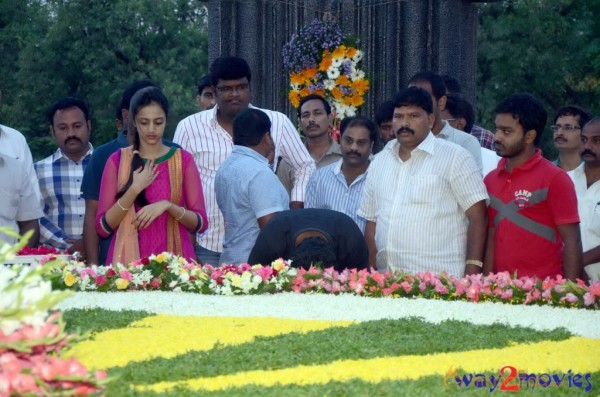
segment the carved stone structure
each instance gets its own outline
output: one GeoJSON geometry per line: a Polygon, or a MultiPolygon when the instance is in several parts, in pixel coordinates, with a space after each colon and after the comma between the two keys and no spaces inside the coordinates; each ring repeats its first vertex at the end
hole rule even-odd
{"type": "Polygon", "coordinates": [[[376,107],[404,86],[414,73],[425,70],[451,75],[461,82],[465,96],[474,103],[476,68],[476,45],[477,11],[475,1],[465,0],[289,0],[208,0],[209,28],[209,61],[221,55],[236,55],[245,58],[252,68],[252,104],[281,111],[290,115],[295,114],[288,101],[289,77],[283,67],[281,49],[291,36],[314,18],[328,17],[338,21],[344,32],[358,37],[361,41],[360,46],[366,53],[361,67],[366,71],[371,84],[365,104],[360,110],[361,114],[372,116],[376,107]]]}

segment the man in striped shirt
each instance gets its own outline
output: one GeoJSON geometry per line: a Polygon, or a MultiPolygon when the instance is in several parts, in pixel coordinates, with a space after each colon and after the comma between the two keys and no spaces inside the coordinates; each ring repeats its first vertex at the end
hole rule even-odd
{"type": "Polygon", "coordinates": [[[85,201],[81,196],[80,188],[84,173],[93,150],[92,146],[89,142],[91,131],[88,108],[82,100],[77,98],[67,97],[56,102],[52,105],[48,117],[50,124],[50,133],[59,147],[55,153],[48,157],[35,163],[35,167],[44,204],[44,216],[40,220],[40,241],[61,250],[67,250],[71,253],[78,251],[85,258],[85,251],[83,243],[83,226],[85,210],[85,201]]]}
{"type": "MultiPolygon", "coordinates": [[[[203,263],[220,264],[220,254],[223,250],[224,228],[223,216],[218,207],[215,194],[215,179],[216,173],[223,161],[231,154],[233,147],[233,121],[238,112],[248,107],[253,107],[250,103],[250,92],[251,72],[248,63],[239,57],[228,56],[215,59],[210,68],[211,80],[215,88],[216,104],[214,108],[191,115],[180,122],[175,133],[174,141],[193,155],[201,176],[209,223],[208,228],[203,234],[198,236],[197,256],[203,263]]],[[[302,208],[304,204],[304,196],[306,185],[315,167],[314,162],[299,137],[291,121],[283,114],[275,111],[260,109],[268,115],[272,124],[271,134],[275,145],[274,158],[283,157],[295,170],[295,185],[291,193],[290,208],[302,208]]]]}
{"type": "Polygon", "coordinates": [[[369,250],[369,265],[380,270],[400,270],[412,273],[430,271],[434,273],[446,272],[457,277],[481,271],[487,228],[486,205],[487,194],[478,168],[472,156],[464,148],[435,137],[431,131],[434,120],[432,99],[428,92],[418,87],[411,87],[399,92],[394,98],[393,126],[397,140],[391,142],[374,159],[369,167],[359,214],[367,220],[365,236],[369,250]]]}
{"type": "Polygon", "coordinates": [[[364,234],[366,220],[357,214],[362,196],[367,169],[370,162],[371,152],[377,136],[377,130],[375,124],[369,119],[362,117],[351,117],[343,120],[341,127],[341,146],[342,158],[336,162],[317,170],[310,179],[307,190],[305,208],[323,208],[345,213],[354,221],[364,234]]]}

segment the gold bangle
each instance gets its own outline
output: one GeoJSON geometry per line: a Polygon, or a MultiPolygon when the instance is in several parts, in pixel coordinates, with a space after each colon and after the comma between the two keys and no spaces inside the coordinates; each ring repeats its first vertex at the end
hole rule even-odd
{"type": "Polygon", "coordinates": [[[122,211],[128,211],[129,209],[130,208],[126,208],[121,205],[120,200],[119,198],[117,201],[117,204],[122,211]]]}
{"type": "Polygon", "coordinates": [[[178,221],[181,220],[186,213],[186,209],[185,207],[181,207],[183,210],[182,215],[175,219],[178,221]]]}
{"type": "Polygon", "coordinates": [[[478,267],[481,268],[483,267],[483,262],[479,260],[471,259],[467,260],[466,261],[466,265],[473,265],[478,267]]]}

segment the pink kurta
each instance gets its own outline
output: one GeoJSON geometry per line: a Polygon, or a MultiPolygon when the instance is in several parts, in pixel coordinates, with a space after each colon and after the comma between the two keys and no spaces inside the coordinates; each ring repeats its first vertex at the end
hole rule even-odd
{"type": "MultiPolygon", "coordinates": [[[[145,189],[146,197],[151,204],[163,200],[171,201],[171,183],[169,179],[169,160],[174,154],[176,150],[181,150],[183,176],[182,183],[183,192],[181,202],[175,204],[184,207],[189,211],[196,213],[202,220],[202,227],[198,232],[204,231],[207,227],[207,219],[201,180],[191,154],[184,150],[172,147],[168,154],[156,160],[158,175],[154,181],[145,189]]],[[[120,150],[111,155],[105,166],[102,178],[96,221],[96,228],[101,237],[111,237],[100,225],[100,220],[105,214],[117,201],[116,196],[118,189],[118,172],[121,155],[120,150]]],[[[158,254],[167,250],[167,223],[169,214],[166,210],[146,228],[138,230],[139,248],[141,258],[147,257],[152,254],[158,254]]],[[[190,238],[190,232],[182,224],[178,224],[179,232],[182,243],[183,256],[189,260],[196,258],[193,244],[190,238]]],[[[107,257],[107,265],[112,261],[115,241],[113,237],[107,257]]],[[[142,209],[136,205],[136,212],[142,209]]]]}

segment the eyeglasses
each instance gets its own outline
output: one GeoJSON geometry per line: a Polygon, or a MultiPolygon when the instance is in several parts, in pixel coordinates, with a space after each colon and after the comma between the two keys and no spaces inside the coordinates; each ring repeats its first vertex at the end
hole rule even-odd
{"type": "Polygon", "coordinates": [[[562,125],[558,124],[554,125],[552,125],[551,124],[550,129],[555,132],[561,130],[561,129],[565,131],[570,132],[576,130],[580,130],[581,128],[577,126],[569,124],[562,125]]]}
{"type": "Polygon", "coordinates": [[[247,83],[243,83],[245,84],[240,84],[236,86],[218,86],[216,87],[219,92],[225,94],[231,94],[234,92],[244,92],[248,90],[249,88],[249,84],[247,83]]]}

